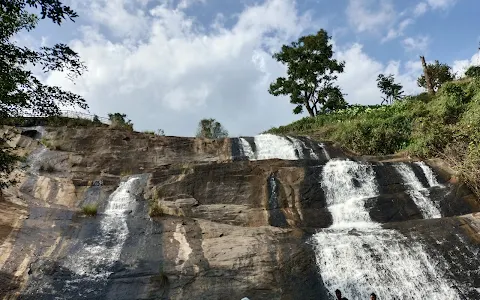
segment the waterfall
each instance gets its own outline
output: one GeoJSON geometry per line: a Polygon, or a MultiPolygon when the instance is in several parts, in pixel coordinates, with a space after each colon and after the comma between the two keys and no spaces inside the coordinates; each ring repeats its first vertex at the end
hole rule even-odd
{"type": "Polygon", "coordinates": [[[93,236],[73,255],[69,257],[64,266],[69,269],[75,274],[85,279],[89,279],[97,281],[106,279],[111,273],[110,268],[119,260],[122,249],[129,232],[126,220],[127,212],[134,209],[136,205],[135,200],[135,195],[138,191],[140,187],[140,182],[138,177],[132,177],[125,182],[122,182],[109,198],[108,203],[102,217],[98,234],[93,236]]]}
{"type": "Polygon", "coordinates": [[[333,218],[333,223],[332,227],[360,227],[367,226],[371,227],[373,224],[370,220],[369,212],[364,207],[365,201],[369,198],[377,196],[378,192],[375,181],[375,173],[370,165],[357,163],[353,161],[341,160],[334,160],[326,164],[322,173],[322,180],[321,185],[325,193],[328,206],[333,218]]]}
{"type": "Polygon", "coordinates": [[[275,135],[269,134],[262,134],[254,137],[254,141],[256,146],[256,155],[255,159],[261,160],[268,159],[273,159],[275,158],[289,160],[298,160],[298,152],[290,141],[283,137],[275,135]]]}
{"type": "MultiPolygon", "coordinates": [[[[441,213],[439,209],[435,204],[430,198],[428,189],[424,188],[422,184],[414,172],[411,166],[404,163],[401,163],[394,166],[397,171],[401,176],[404,182],[408,189],[407,192],[416,205],[420,210],[422,214],[425,219],[437,218],[441,218],[441,213]]],[[[435,183],[432,181],[433,185],[435,183]]]]}
{"type": "Polygon", "coordinates": [[[375,292],[380,299],[460,299],[456,291],[443,276],[443,270],[438,270],[437,265],[427,254],[420,243],[414,240],[408,239],[397,231],[384,229],[379,224],[372,221],[364,205],[366,199],[378,195],[378,191],[374,171],[369,164],[350,161],[340,161],[332,160],[325,165],[322,173],[321,184],[324,191],[328,208],[333,217],[333,225],[317,233],[311,238],[315,249],[317,265],[325,286],[332,294],[335,289],[340,289],[343,295],[349,299],[368,299],[370,293],[375,292]]]}
{"type": "Polygon", "coordinates": [[[422,170],[427,180],[430,187],[433,187],[442,186],[437,180],[435,175],[433,171],[428,165],[423,162],[415,162],[415,164],[419,166],[422,170]]]}
{"type": "Polygon", "coordinates": [[[243,138],[239,138],[240,144],[240,152],[241,156],[245,156],[251,159],[255,157],[255,154],[247,140],[243,138]]]}
{"type": "Polygon", "coordinates": [[[315,152],[315,150],[305,144],[305,142],[295,138],[287,136],[279,136],[271,134],[261,134],[254,137],[255,149],[251,149],[253,148],[245,138],[239,138],[240,156],[248,157],[249,160],[256,160],[279,159],[289,160],[308,159],[319,159],[318,155],[315,152]]]}

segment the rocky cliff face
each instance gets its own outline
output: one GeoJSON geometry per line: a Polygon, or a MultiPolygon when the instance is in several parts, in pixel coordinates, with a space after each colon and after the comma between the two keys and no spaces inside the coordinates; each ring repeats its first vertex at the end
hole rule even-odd
{"type": "MultiPolygon", "coordinates": [[[[466,188],[452,180],[450,174],[433,161],[427,164],[370,158],[351,157],[329,144],[320,144],[305,138],[283,138],[267,135],[250,138],[211,140],[158,136],[101,128],[33,128],[2,129],[16,134],[10,143],[29,158],[16,172],[20,184],[4,191],[0,204],[0,295],[7,299],[243,299],[328,299],[335,288],[349,291],[353,300],[364,291],[354,285],[358,282],[374,287],[384,296],[390,296],[381,280],[358,275],[358,258],[343,256],[345,252],[378,257],[370,263],[379,276],[412,276],[399,266],[393,271],[388,269],[388,263],[409,251],[421,251],[421,257],[402,258],[427,270],[416,277],[419,282],[412,290],[425,289],[426,284],[437,281],[455,299],[480,299],[480,264],[477,260],[480,238],[480,203],[466,188]],[[97,216],[85,216],[81,208],[90,204],[98,205],[97,216]],[[359,228],[357,220],[368,225],[359,228]],[[399,242],[390,246],[390,240],[399,242]]],[[[401,286],[412,277],[385,283],[401,286]]]]}

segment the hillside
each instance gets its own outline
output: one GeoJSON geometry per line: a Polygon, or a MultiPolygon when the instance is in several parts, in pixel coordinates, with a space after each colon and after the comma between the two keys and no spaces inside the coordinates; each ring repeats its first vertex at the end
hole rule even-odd
{"type": "Polygon", "coordinates": [[[331,113],[319,115],[313,118],[307,117],[288,125],[270,129],[268,133],[296,135],[307,135],[318,140],[329,140],[337,143],[359,155],[377,155],[400,154],[425,158],[439,157],[445,160],[471,188],[476,194],[480,196],[480,172],[478,168],[480,161],[480,79],[467,78],[458,81],[448,82],[441,87],[435,96],[431,97],[427,94],[422,94],[415,96],[410,96],[389,106],[353,106],[349,108],[331,113]]]}

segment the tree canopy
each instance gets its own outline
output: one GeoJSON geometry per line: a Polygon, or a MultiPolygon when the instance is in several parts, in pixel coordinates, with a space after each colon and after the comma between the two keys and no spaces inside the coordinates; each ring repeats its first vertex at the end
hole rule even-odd
{"type": "Polygon", "coordinates": [[[339,86],[335,85],[337,74],[344,72],[344,62],[339,62],[333,58],[333,53],[332,46],[329,42],[330,38],[325,30],[322,29],[314,35],[302,36],[299,40],[288,45],[283,45],[280,52],[274,54],[273,58],[287,66],[287,77],[278,77],[270,86],[269,93],[275,96],[284,95],[290,95],[290,102],[296,106],[292,111],[296,114],[302,113],[305,107],[311,117],[323,112],[347,107],[347,104],[339,86]]]}
{"type": "MultiPolygon", "coordinates": [[[[66,72],[68,77],[72,80],[86,71],[86,67],[80,60],[79,55],[65,44],[56,44],[51,47],[42,47],[34,49],[18,45],[13,38],[21,31],[30,31],[34,29],[40,19],[49,19],[56,24],[60,25],[67,18],[73,21],[78,15],[69,7],[56,0],[10,0],[0,2],[0,119],[15,117],[21,117],[27,113],[34,116],[51,116],[60,115],[60,107],[72,106],[86,109],[87,105],[84,98],[55,86],[47,86],[38,79],[31,70],[29,66],[41,67],[43,72],[57,71],[66,72]],[[29,12],[29,8],[39,9],[39,15],[29,12]]],[[[6,140],[4,136],[0,140],[1,147],[0,156],[0,188],[4,187],[9,183],[6,179],[12,169],[15,162],[18,158],[5,145],[6,140]]]]}
{"type": "Polygon", "coordinates": [[[116,128],[121,128],[131,130],[133,130],[133,123],[128,119],[126,114],[118,113],[109,113],[108,116],[111,123],[111,127],[116,128]]]}
{"type": "Polygon", "coordinates": [[[386,96],[381,98],[383,98],[382,105],[384,102],[392,104],[394,100],[402,99],[403,95],[403,86],[397,83],[395,83],[394,75],[392,74],[386,76],[383,74],[379,74],[377,78],[377,86],[380,90],[380,91],[386,96]]]}
{"type": "Polygon", "coordinates": [[[212,139],[223,138],[228,137],[228,132],[219,122],[212,118],[208,119],[203,119],[199,121],[196,137],[207,138],[212,139]]]}
{"type": "Polygon", "coordinates": [[[480,66],[470,66],[465,73],[466,76],[469,77],[476,78],[480,78],[480,66]]]}
{"type": "MultiPolygon", "coordinates": [[[[442,84],[450,81],[454,80],[455,76],[451,71],[451,67],[446,64],[440,63],[437,59],[434,64],[427,64],[427,71],[431,81],[434,92],[438,91],[442,84]]],[[[418,86],[427,89],[427,83],[424,75],[422,74],[417,80],[418,86]]]]}

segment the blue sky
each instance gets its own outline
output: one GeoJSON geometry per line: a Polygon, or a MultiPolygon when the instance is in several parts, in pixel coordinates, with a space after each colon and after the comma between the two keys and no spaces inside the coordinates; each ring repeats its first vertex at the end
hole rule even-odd
{"type": "Polygon", "coordinates": [[[77,51],[90,70],[73,84],[65,78],[65,74],[52,73],[42,77],[49,84],[61,86],[84,96],[91,107],[89,112],[104,116],[112,112],[126,113],[132,120],[136,130],[164,129],[167,135],[194,136],[198,121],[206,116],[216,118],[234,135],[254,135],[273,126],[286,124],[303,116],[291,114],[293,107],[286,98],[273,97],[267,93],[269,83],[286,73],[284,67],[271,58],[272,53],[278,50],[282,45],[323,28],[331,34],[336,57],[346,62],[345,73],[339,76],[339,84],[347,95],[347,102],[354,103],[375,104],[381,101],[375,80],[379,73],[392,73],[403,84],[407,94],[420,92],[415,82],[422,69],[418,58],[421,53],[430,61],[437,59],[451,65],[460,75],[468,65],[480,63],[477,53],[480,40],[480,2],[471,0],[302,0],[156,0],[92,0],[66,1],[79,13],[76,23],[66,22],[61,28],[43,20],[35,31],[18,36],[19,42],[34,45],[65,42],[77,51]]]}

